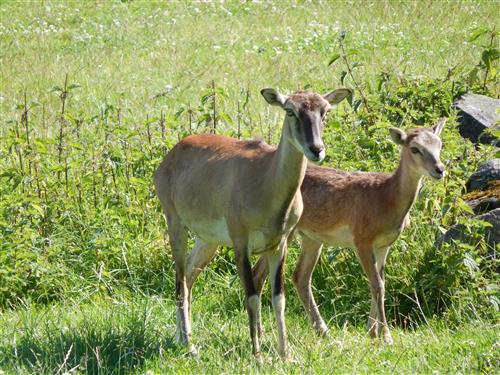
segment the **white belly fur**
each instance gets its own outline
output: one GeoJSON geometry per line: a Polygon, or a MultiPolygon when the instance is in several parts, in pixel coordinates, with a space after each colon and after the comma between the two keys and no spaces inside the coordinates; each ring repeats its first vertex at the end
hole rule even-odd
{"type": "MultiPolygon", "coordinates": [[[[225,219],[215,219],[217,220],[191,222],[186,224],[190,231],[203,240],[208,243],[232,247],[233,243],[229,235],[228,227],[225,219]]],[[[268,244],[266,241],[266,237],[262,231],[257,230],[249,233],[249,238],[248,249],[250,253],[264,250],[268,244]]]]}
{"type": "Polygon", "coordinates": [[[321,242],[326,245],[332,246],[345,247],[354,247],[354,239],[351,231],[348,226],[342,226],[328,232],[317,233],[310,231],[303,231],[305,235],[317,241],[321,242]]]}
{"type": "Polygon", "coordinates": [[[249,238],[249,244],[248,246],[250,251],[252,252],[263,249],[264,248],[266,244],[266,240],[263,232],[261,231],[254,231],[250,233],[249,238]]]}
{"type": "Polygon", "coordinates": [[[208,243],[226,246],[233,246],[231,239],[229,235],[227,223],[226,223],[225,219],[214,219],[216,220],[204,221],[200,221],[200,220],[187,223],[186,224],[190,231],[194,234],[198,236],[203,240],[208,243]]]}

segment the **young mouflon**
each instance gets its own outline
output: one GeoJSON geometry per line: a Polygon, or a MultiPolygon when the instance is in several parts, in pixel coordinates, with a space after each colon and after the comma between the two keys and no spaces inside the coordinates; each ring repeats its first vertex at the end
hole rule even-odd
{"type": "MultiPolygon", "coordinates": [[[[386,343],[392,343],[391,333],[387,324],[384,306],[384,267],[389,248],[399,236],[402,230],[409,222],[409,211],[419,191],[422,176],[427,176],[433,179],[441,179],[444,175],[444,166],[439,159],[442,143],[439,137],[446,120],[441,118],[434,127],[411,129],[406,132],[396,128],[390,128],[390,134],[393,141],[402,147],[399,166],[393,174],[371,172],[344,172],[331,168],[309,165],[301,189],[304,207],[303,213],[296,227],[302,238],[301,253],[293,275],[293,282],[303,305],[308,313],[317,332],[321,334],[327,333],[328,329],[319,311],[311,289],[311,276],[318,260],[323,245],[354,248],[371,287],[371,307],[368,322],[368,331],[372,337],[378,337],[380,330],[386,343]]],[[[254,269],[254,278],[259,294],[262,289],[267,271],[266,259],[260,258],[254,269]]]]}

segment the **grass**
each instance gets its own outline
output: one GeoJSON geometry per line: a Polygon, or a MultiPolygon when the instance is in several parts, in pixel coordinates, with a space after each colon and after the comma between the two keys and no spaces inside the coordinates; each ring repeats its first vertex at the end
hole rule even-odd
{"type": "Polygon", "coordinates": [[[389,2],[369,4],[361,1],[349,3],[311,4],[306,2],[242,4],[237,2],[200,4],[179,2],[164,4],[140,2],[101,2],[97,4],[33,3],[28,8],[5,0],[0,7],[1,81],[5,83],[0,90],[1,122],[12,117],[13,104],[21,102],[25,88],[29,96],[46,105],[47,120],[50,125],[59,108],[58,98],[49,92],[50,87],[63,84],[65,73],[81,87],[70,100],[77,108],[96,109],[106,101],[120,107],[138,122],[161,107],[174,111],[181,105],[198,106],[199,93],[213,81],[228,91],[227,112],[235,115],[237,100],[244,100],[243,89],[251,93],[250,109],[254,118],[271,119],[268,108],[256,93],[263,87],[279,87],[286,91],[309,85],[319,91],[341,86],[339,76],[344,67],[339,63],[327,67],[330,56],[337,50],[336,39],[340,31],[347,31],[347,47],[357,52],[356,60],[363,64],[356,72],[373,87],[380,72],[411,76],[444,77],[449,69],[458,66],[471,66],[478,61],[482,47],[467,40],[476,27],[498,28],[498,3],[489,1],[469,2],[389,2]],[[152,99],[156,94],[165,92],[168,84],[173,90],[160,99],[152,99]]]}
{"type": "Polygon", "coordinates": [[[288,325],[293,359],[286,364],[280,360],[275,349],[276,335],[272,310],[268,304],[263,311],[265,330],[261,363],[252,358],[246,326],[247,314],[241,307],[230,311],[221,308],[220,300],[224,295],[220,293],[200,295],[194,305],[194,341],[199,351],[198,357],[188,354],[174,344],[175,316],[172,300],[151,296],[124,296],[111,299],[96,299],[83,304],[78,301],[68,301],[39,309],[34,309],[29,306],[2,315],[0,322],[3,329],[0,338],[0,366],[5,373],[60,373],[74,371],[88,373],[245,373],[249,372],[276,373],[456,373],[466,374],[495,371],[499,364],[497,326],[483,322],[471,322],[456,329],[450,329],[437,320],[413,330],[394,329],[395,345],[388,346],[368,338],[363,328],[331,321],[331,337],[318,340],[302,314],[288,314],[288,325]]]}
{"type": "MultiPolygon", "coordinates": [[[[499,2],[489,1],[463,2],[322,2],[202,3],[176,2],[41,2],[25,3],[0,0],[0,373],[269,373],[493,373],[499,369],[498,338],[498,262],[483,242],[474,247],[462,244],[436,249],[433,240],[450,226],[460,221],[477,234],[481,224],[471,222],[461,197],[466,179],[482,161],[499,154],[488,146],[475,147],[459,138],[452,101],[467,89],[496,97],[500,89],[496,59],[485,83],[480,61],[488,47],[488,33],[471,40],[476,30],[499,30],[499,2]],[[194,341],[200,350],[198,358],[188,355],[174,343],[173,265],[163,238],[165,223],[151,185],[153,172],[166,151],[188,132],[203,132],[213,126],[211,101],[212,83],[216,89],[219,133],[236,136],[238,123],[244,138],[259,136],[274,144],[279,138],[282,113],[268,107],[257,92],[264,87],[276,87],[285,92],[308,87],[320,92],[343,86],[357,88],[352,103],[338,106],[325,128],[326,164],[348,170],[392,171],[398,161],[398,149],[389,141],[388,126],[430,125],[437,117],[448,116],[442,158],[449,172],[442,183],[425,182],[412,213],[411,225],[391,249],[387,271],[387,314],[394,331],[395,345],[390,348],[368,338],[364,331],[369,307],[368,286],[353,252],[326,249],[314,276],[315,295],[332,331],[331,338],[318,339],[311,330],[299,302],[289,286],[286,311],[293,361],[282,363],[275,352],[276,332],[269,301],[265,299],[263,310],[265,329],[262,364],[251,357],[246,314],[230,250],[224,249],[194,287],[194,341]],[[341,58],[328,67],[329,60],[338,52],[341,31],[355,83],[341,58]],[[361,90],[366,96],[372,112],[356,104],[361,90]],[[71,89],[63,96],[65,77],[71,89]]],[[[297,254],[297,244],[293,244],[287,265],[288,281],[297,254]]]]}

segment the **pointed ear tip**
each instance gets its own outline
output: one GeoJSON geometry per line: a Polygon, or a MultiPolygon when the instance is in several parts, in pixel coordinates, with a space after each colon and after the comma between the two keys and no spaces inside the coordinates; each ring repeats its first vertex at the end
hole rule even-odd
{"type": "Polygon", "coordinates": [[[352,94],[353,92],[354,91],[348,88],[340,88],[331,92],[333,95],[333,93],[342,94],[346,96],[348,96],[352,94]]]}
{"type": "Polygon", "coordinates": [[[275,90],[274,90],[270,88],[264,88],[260,90],[261,95],[267,100],[267,98],[269,95],[273,96],[271,95],[275,94],[275,90]]]}

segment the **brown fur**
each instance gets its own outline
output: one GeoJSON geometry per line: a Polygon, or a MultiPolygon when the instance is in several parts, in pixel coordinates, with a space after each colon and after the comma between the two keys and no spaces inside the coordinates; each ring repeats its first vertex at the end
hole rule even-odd
{"type": "MultiPolygon", "coordinates": [[[[444,125],[444,120],[440,120],[436,127],[429,129],[413,129],[405,133],[395,129],[392,134],[395,141],[403,146],[400,163],[396,171],[392,174],[372,172],[344,172],[331,168],[308,165],[305,178],[301,187],[304,206],[304,210],[296,229],[302,236],[302,252],[294,273],[294,282],[302,302],[319,333],[324,334],[328,330],[320,314],[311,291],[311,276],[324,243],[328,245],[353,247],[357,248],[357,255],[370,282],[372,293],[372,305],[368,324],[370,333],[375,338],[378,334],[378,328],[383,329],[384,340],[390,344],[392,340],[386,321],[384,307],[384,267],[388,248],[398,237],[402,229],[408,222],[408,213],[418,192],[422,175],[427,174],[435,178],[441,178],[443,167],[439,159],[441,145],[438,136],[444,125]],[[419,153],[411,152],[418,147],[419,153]]],[[[265,263],[261,258],[254,269],[254,277],[259,293],[262,288],[265,275],[265,263]]]]}
{"type": "Polygon", "coordinates": [[[291,100],[296,103],[299,103],[301,108],[311,111],[317,111],[321,109],[325,106],[325,100],[322,95],[317,94],[309,90],[300,90],[289,96],[289,100],[291,100]]]}
{"type": "Polygon", "coordinates": [[[177,329],[180,343],[189,344],[191,332],[191,291],[194,281],[201,270],[213,258],[218,245],[233,246],[239,275],[246,293],[246,304],[249,317],[253,351],[257,355],[260,350],[259,338],[260,326],[260,301],[253,282],[249,257],[254,253],[265,254],[270,269],[273,293],[273,305],[278,325],[278,351],[283,357],[288,352],[284,316],[283,265],[286,255],[286,239],[298,221],[303,209],[300,187],[305,174],[306,162],[304,155],[315,160],[321,160],[324,156],[324,148],[321,137],[322,129],[322,116],[317,112],[329,110],[330,102],[339,102],[351,91],[341,89],[326,95],[327,99],[313,93],[292,95],[291,99],[272,89],[265,89],[260,92],[270,104],[279,106],[295,114],[305,106],[310,109],[300,119],[290,113],[286,116],[278,149],[259,141],[243,141],[216,135],[199,135],[187,137],[175,146],[158,168],[155,177],[155,186],[168,222],[169,238],[176,267],[177,329]],[[187,258],[187,233],[189,229],[196,237],[196,245],[187,258]]]}

